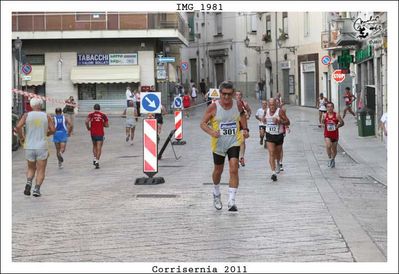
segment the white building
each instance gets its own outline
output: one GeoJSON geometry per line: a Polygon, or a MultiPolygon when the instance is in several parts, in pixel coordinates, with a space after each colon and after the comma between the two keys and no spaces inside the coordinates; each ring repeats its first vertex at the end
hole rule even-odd
{"type": "Polygon", "coordinates": [[[208,87],[216,87],[224,80],[229,80],[233,82],[236,88],[242,91],[246,94],[254,94],[255,83],[260,79],[260,72],[259,68],[260,62],[259,54],[254,48],[247,48],[244,41],[248,34],[256,34],[258,25],[256,21],[252,21],[252,17],[250,13],[235,13],[231,12],[215,13],[196,12],[188,15],[191,29],[189,47],[181,49],[181,58],[189,63],[189,70],[182,72],[182,77],[183,83],[187,84],[191,79],[198,83],[204,78],[208,87]]]}

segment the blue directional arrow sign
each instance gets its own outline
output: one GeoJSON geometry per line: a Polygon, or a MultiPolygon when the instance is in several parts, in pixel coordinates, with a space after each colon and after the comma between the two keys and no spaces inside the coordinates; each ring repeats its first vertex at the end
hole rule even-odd
{"type": "Polygon", "coordinates": [[[182,98],[180,97],[175,97],[174,100],[174,108],[178,109],[182,108],[182,98]]]}
{"type": "Polygon", "coordinates": [[[139,110],[143,113],[161,113],[161,93],[159,92],[142,92],[140,93],[141,103],[141,110],[139,110]]]}

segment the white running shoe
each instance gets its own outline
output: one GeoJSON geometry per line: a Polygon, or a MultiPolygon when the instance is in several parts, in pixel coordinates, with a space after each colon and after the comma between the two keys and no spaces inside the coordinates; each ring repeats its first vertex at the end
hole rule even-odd
{"type": "Polygon", "coordinates": [[[221,210],[222,209],[221,194],[217,195],[213,194],[213,202],[214,206],[217,210],[221,210]]]}

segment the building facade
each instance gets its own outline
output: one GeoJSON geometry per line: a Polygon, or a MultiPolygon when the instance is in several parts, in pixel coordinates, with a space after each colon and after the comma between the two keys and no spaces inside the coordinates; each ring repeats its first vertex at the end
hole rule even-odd
{"type": "Polygon", "coordinates": [[[182,77],[183,83],[187,84],[191,80],[198,84],[203,78],[206,82],[208,87],[218,87],[221,82],[225,80],[229,80],[233,82],[236,88],[244,92],[244,96],[254,95],[255,84],[260,78],[260,72],[259,68],[260,62],[260,52],[246,46],[245,39],[248,35],[254,35],[257,31],[257,21],[251,21],[255,13],[235,13],[231,12],[217,13],[195,12],[189,14],[190,36],[189,47],[181,49],[181,56],[189,65],[188,71],[182,71],[182,77]]]}
{"type": "Polygon", "coordinates": [[[334,61],[329,68],[329,76],[337,69],[343,69],[345,73],[345,80],[341,83],[331,82],[332,99],[342,112],[345,105],[343,97],[344,87],[350,87],[353,93],[357,98],[355,106],[360,113],[365,112],[372,121],[375,128],[374,132],[377,133],[378,129],[379,120],[383,113],[387,111],[387,56],[388,52],[387,41],[387,14],[383,12],[342,12],[338,13],[326,13],[327,22],[325,31],[322,34],[322,46],[328,50],[334,61]]]}
{"type": "MultiPolygon", "coordinates": [[[[187,19],[184,13],[145,13],[111,12],[89,13],[74,12],[66,13],[53,13],[45,12],[23,13],[13,13],[13,29],[12,36],[15,41],[18,37],[22,42],[21,63],[27,63],[32,65],[32,72],[31,79],[22,81],[22,89],[54,99],[65,99],[73,95],[79,104],[79,111],[89,111],[95,102],[99,103],[107,109],[122,109],[125,105],[125,92],[127,86],[131,86],[132,90],[146,89],[153,85],[163,92],[163,100],[168,98],[164,82],[176,82],[177,75],[176,70],[180,61],[178,49],[181,44],[188,44],[187,38],[188,32],[187,19]],[[159,64],[156,59],[159,55],[175,57],[175,62],[168,64],[159,64]],[[161,77],[158,70],[161,65],[167,71],[168,78],[161,77]]],[[[57,105],[47,100],[46,105],[47,112],[53,112],[57,105]]],[[[18,87],[18,69],[14,69],[15,86],[18,87]]],[[[16,63],[19,59],[17,51],[13,51],[16,63]]]]}

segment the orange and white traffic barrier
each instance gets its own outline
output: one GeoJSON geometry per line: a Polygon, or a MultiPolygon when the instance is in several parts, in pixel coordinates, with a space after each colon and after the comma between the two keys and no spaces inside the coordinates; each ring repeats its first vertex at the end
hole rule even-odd
{"type": "Polygon", "coordinates": [[[144,155],[143,159],[144,173],[150,177],[153,177],[158,171],[158,161],[157,154],[158,150],[157,143],[157,119],[143,119],[144,127],[143,125],[144,139],[144,155]]]}
{"type": "Polygon", "coordinates": [[[78,104],[75,103],[75,104],[66,103],[65,100],[61,99],[57,99],[49,97],[39,95],[29,92],[16,89],[12,89],[12,92],[30,98],[28,99],[34,98],[38,98],[44,101],[62,105],[69,105],[73,106],[78,107],[78,104]]]}
{"type": "Polygon", "coordinates": [[[178,110],[174,112],[175,122],[175,130],[176,128],[175,134],[175,138],[176,140],[180,140],[183,139],[183,126],[182,111],[178,110]]]}

